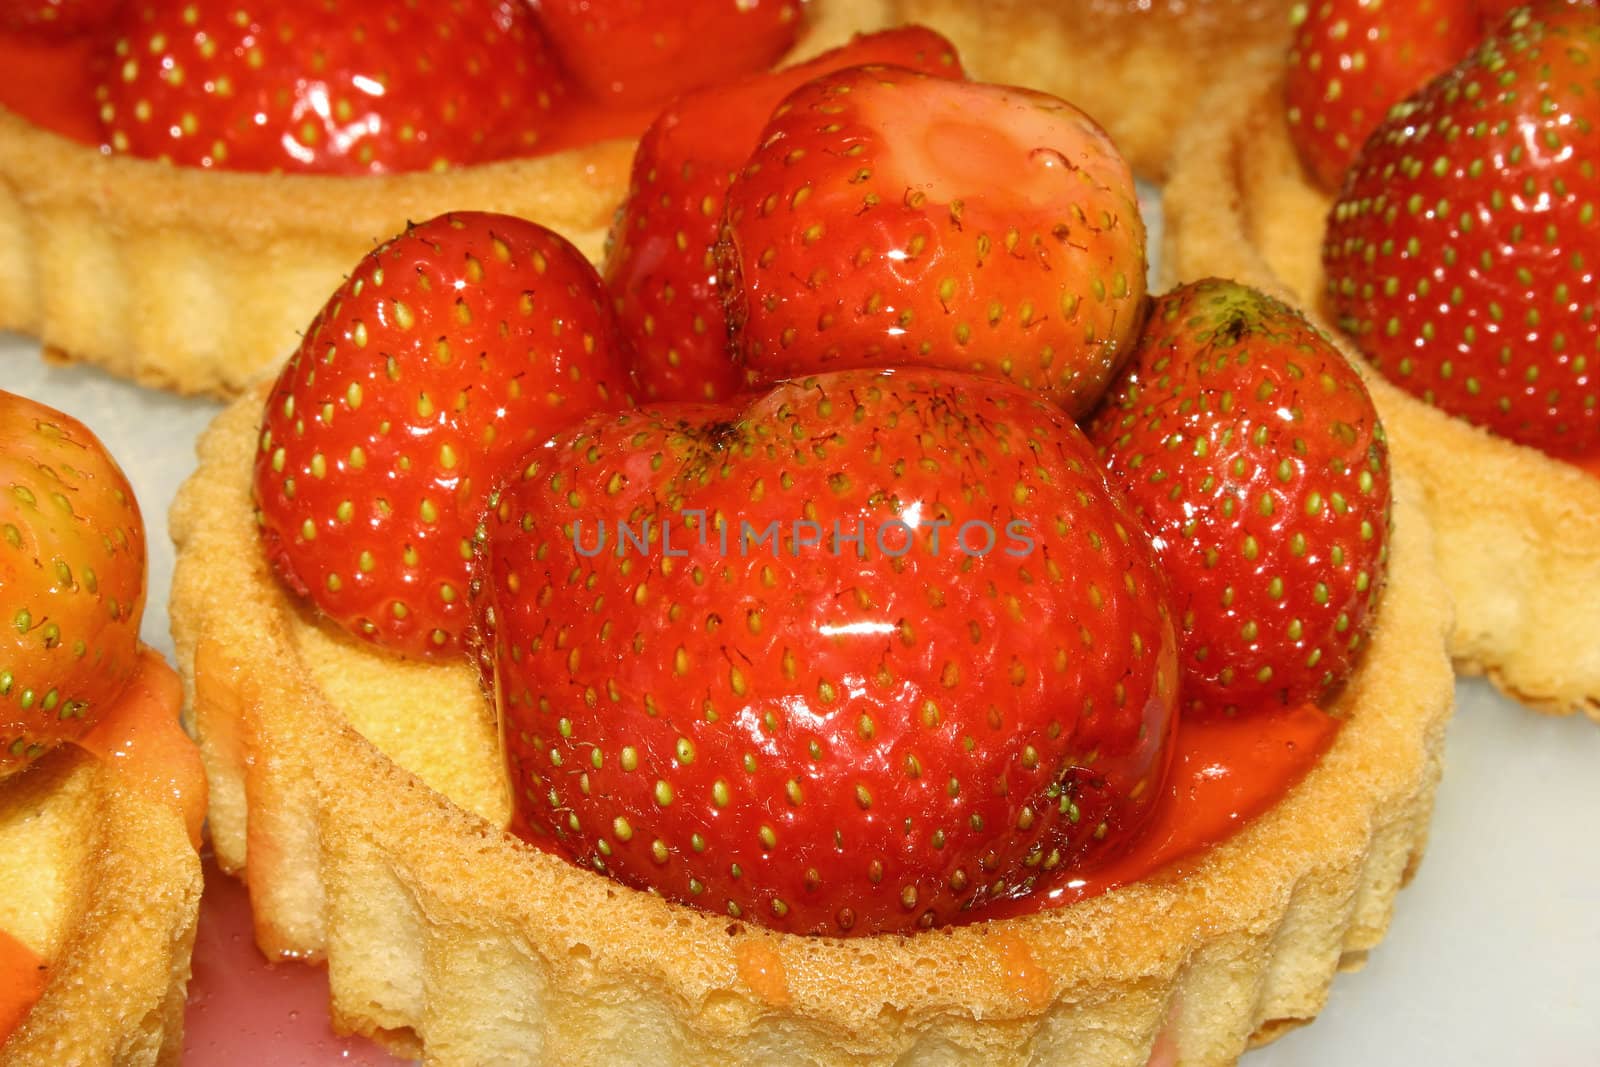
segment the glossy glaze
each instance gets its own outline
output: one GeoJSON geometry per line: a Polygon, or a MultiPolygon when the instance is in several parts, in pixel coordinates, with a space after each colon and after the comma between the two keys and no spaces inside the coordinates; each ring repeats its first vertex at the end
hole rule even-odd
{"type": "Polygon", "coordinates": [[[174,806],[183,814],[192,845],[199,847],[207,799],[207,786],[198,750],[181,728],[178,713],[182,703],[181,679],[156,652],[144,650],[139,669],[122,695],[108,709],[103,718],[76,744],[110,766],[139,792],[174,806]]]}
{"type": "MultiPolygon", "coordinates": [[[[0,81],[0,104],[34,124],[86,146],[99,148],[105,138],[95,104],[94,50],[89,42],[80,38],[56,43],[0,32],[0,69],[8,72],[0,81]]],[[[545,127],[536,146],[524,153],[533,157],[575,149],[613,139],[637,137],[657,114],[660,104],[611,104],[595,99],[570,96],[545,127]]]]}
{"type": "Polygon", "coordinates": [[[1228,839],[1273,806],[1309,772],[1335,739],[1342,721],[1311,705],[1293,709],[1205,722],[1180,721],[1175,741],[1175,757],[1165,788],[1143,833],[1127,851],[1108,863],[1037,896],[999,906],[996,914],[1019,915],[1067,905],[1152,876],[1177,877],[1202,857],[1207,849],[1228,839]]]}

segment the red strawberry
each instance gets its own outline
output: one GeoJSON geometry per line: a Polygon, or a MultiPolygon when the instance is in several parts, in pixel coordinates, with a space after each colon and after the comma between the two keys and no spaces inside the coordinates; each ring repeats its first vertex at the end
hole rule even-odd
{"type": "Polygon", "coordinates": [[[539,16],[566,70],[584,91],[605,103],[621,106],[659,104],[686,90],[725,81],[769,67],[791,48],[803,23],[800,0],[679,0],[671,4],[644,0],[534,0],[539,16]]]}
{"type": "Polygon", "coordinates": [[[1295,7],[1296,27],[1289,54],[1285,81],[1288,126],[1304,166],[1323,189],[1337,190],[1363,142],[1383,118],[1389,108],[1450,67],[1470,50],[1479,37],[1475,0],[1313,0],[1295,7]]]}
{"type": "Polygon", "coordinates": [[[626,364],[599,278],[585,259],[560,236],[522,219],[485,213],[456,213],[415,225],[366,256],[312,322],[269,396],[255,469],[255,495],[267,554],[288,585],[349,631],[405,655],[459,654],[473,532],[492,482],[534,442],[594,411],[626,404],[626,364]]]}
{"type": "Polygon", "coordinates": [[[115,58],[99,94],[106,141],[112,149],[187,165],[261,171],[372,173],[425,169],[501,158],[536,150],[553,122],[565,89],[522,0],[452,0],[430,5],[417,0],[374,6],[343,0],[275,7],[251,0],[131,0],[115,25],[115,58]]]}
{"type": "Polygon", "coordinates": [[[1121,848],[1160,791],[1176,693],[1175,641],[1162,579],[1138,525],[1110,493],[1086,439],[1056,406],[1019,388],[941,370],[851,371],[789,382],[739,404],[670,405],[592,418],[556,438],[503,488],[485,524],[482,608],[523,833],[575,862],[676,899],[794,932],[867,934],[978,918],[985,903],[1044,890],[1121,848]]]}
{"type": "Polygon", "coordinates": [[[872,63],[892,64],[955,78],[963,75],[951,45],[937,33],[918,27],[904,27],[859,38],[804,64],[687,94],[668,107],[644,134],[635,157],[629,196],[614,225],[604,272],[626,335],[633,346],[642,396],[653,400],[725,399],[745,385],[745,373],[730,359],[726,320],[716,287],[713,248],[721,226],[725,192],[733,175],[748,158],[772,110],[790,92],[819,75],[850,66],[872,63]]]}
{"type": "Polygon", "coordinates": [[[23,397],[0,390],[0,779],[16,772],[56,744],[82,736],[126,686],[139,660],[139,631],[145,598],[145,539],[142,518],[128,480],[98,439],[77,420],[23,397]]]}
{"type": "Polygon", "coordinates": [[[744,359],[759,373],[776,377],[827,369],[918,364],[960,369],[1025,384],[1080,414],[1092,405],[1133,341],[1140,318],[1145,276],[1144,234],[1130,171],[1100,127],[1061,100],[1028,90],[954,82],[893,68],[855,68],[816,80],[788,97],[763,132],[761,146],[728,192],[726,224],[717,252],[730,325],[744,359]]]}
{"type": "Polygon", "coordinates": [[[1417,396],[1503,436],[1563,457],[1594,456],[1600,449],[1600,319],[1596,318],[1600,256],[1600,171],[1600,5],[1553,2],[1519,13],[1463,63],[1392,114],[1369,142],[1331,214],[1323,251],[1329,301],[1341,325],[1388,378],[1417,396]]]}
{"type": "Polygon", "coordinates": [[[1137,351],[1088,427],[1090,438],[1148,525],[1169,578],[1180,619],[1184,707],[1204,713],[1321,702],[1346,679],[1369,629],[1385,570],[1390,483],[1382,427],[1360,377],[1333,346],[1295,310],[1237,283],[1210,279],[1181,287],[1157,299],[1137,351]]]}
{"type": "Polygon", "coordinates": [[[91,31],[107,24],[123,0],[0,0],[0,32],[16,32],[64,37],[91,31]]]}

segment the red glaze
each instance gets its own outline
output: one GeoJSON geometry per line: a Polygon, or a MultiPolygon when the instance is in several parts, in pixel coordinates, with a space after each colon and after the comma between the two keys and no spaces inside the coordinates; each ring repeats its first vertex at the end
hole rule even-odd
{"type": "Polygon", "coordinates": [[[666,101],[679,93],[767,68],[787,52],[793,44],[804,20],[798,0],[698,0],[664,3],[659,0],[536,0],[539,17],[564,67],[579,88],[594,99],[627,106],[666,101]]]}
{"type": "Polygon", "coordinates": [[[159,654],[145,648],[136,674],[94,727],[75,743],[118,771],[136,789],[176,807],[184,816],[191,841],[198,849],[207,803],[207,785],[198,750],[183,730],[178,718],[182,700],[181,679],[159,654]]]}
{"type": "Polygon", "coordinates": [[[37,953],[0,928],[0,1045],[20,1025],[42,993],[49,976],[48,964],[37,953]]]}
{"type": "Polygon", "coordinates": [[[1313,767],[1334,741],[1343,721],[1309,705],[1285,711],[1194,722],[1181,718],[1173,744],[1175,754],[1166,785],[1147,824],[1137,841],[1125,852],[1105,864],[1034,897],[997,905],[993,916],[1015,916],[1071,904],[1144,879],[1168,868],[1175,875],[1277,804],[1313,767]]]}
{"type": "Polygon", "coordinates": [[[98,143],[99,126],[93,101],[94,76],[91,43],[83,39],[53,41],[0,31],[0,66],[7,74],[0,82],[0,104],[39,126],[89,146],[98,143]]]}
{"type": "Polygon", "coordinates": [[[13,31],[58,39],[92,29],[107,22],[123,0],[0,0],[0,31],[9,32],[13,31]]]}

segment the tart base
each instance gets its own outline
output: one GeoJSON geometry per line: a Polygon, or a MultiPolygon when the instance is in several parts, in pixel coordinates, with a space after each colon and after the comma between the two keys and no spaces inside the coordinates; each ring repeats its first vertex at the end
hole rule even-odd
{"type": "Polygon", "coordinates": [[[1487,675],[1506,694],[1539,711],[1561,715],[1582,711],[1600,723],[1600,478],[1460,421],[1401,391],[1364,364],[1320,310],[1324,281],[1319,250],[1332,198],[1313,187],[1303,174],[1284,123],[1281,56],[1263,57],[1209,90],[1196,111],[1199,118],[1178,137],[1177,165],[1164,192],[1165,247],[1161,261],[1169,284],[1214,274],[1228,276],[1272,292],[1306,309],[1363,372],[1386,426],[1396,465],[1412,473],[1422,489],[1421,501],[1434,527],[1439,565],[1457,609],[1450,649],[1462,673],[1487,675]]]}
{"type": "Polygon", "coordinates": [[[1023,85],[1062,97],[1090,114],[1105,127],[1136,172],[1155,181],[1164,178],[1169,168],[1174,132],[1187,122],[1196,99],[1195,87],[1207,84],[1253,49],[1283,53],[1291,39],[1290,0],[1021,0],[990,0],[979,5],[962,0],[900,0],[898,10],[901,21],[922,23],[950,37],[973,79],[1023,85]]]}
{"type": "MultiPolygon", "coordinates": [[[[38,336],[52,358],[86,362],[144,385],[178,392],[232,396],[292,353],[303,328],[362,255],[406,226],[450,210],[487,210],[522,216],[561,232],[591,259],[598,261],[614,212],[626,193],[635,141],[613,140],[552,154],[451,170],[356,178],[207,171],[114,155],[59,137],[0,107],[0,328],[38,336]]],[[[812,0],[810,28],[793,59],[845,42],[853,33],[887,25],[889,0],[812,0]]]]}
{"type": "Polygon", "coordinates": [[[0,926],[50,963],[50,973],[42,995],[10,1038],[0,1038],[0,1067],[48,1064],[176,1065],[182,1052],[183,1013],[201,890],[201,868],[180,812],[128,785],[109,767],[69,746],[47,755],[25,772],[0,785],[0,926]]]}
{"type": "Polygon", "coordinates": [[[508,810],[492,725],[469,667],[404,664],[324,630],[279,588],[257,546],[249,496],[261,390],[227,409],[200,442],[200,467],[175,501],[170,522],[179,553],[170,611],[212,791],[212,833],[221,864],[246,871],[261,943],[270,953],[327,957],[336,1023],[434,1063],[561,1060],[565,1062],[913,1062],[1145,1064],[1158,1040],[1184,1063],[1219,1064],[1319,1012],[1334,974],[1382,940],[1396,893],[1422,856],[1454,686],[1443,646],[1449,612],[1411,485],[1398,483],[1390,582],[1365,661],[1336,709],[1349,719],[1320,764],[1276,806],[1229,841],[1142,881],[1066,908],[904,937],[821,939],[772,933],[632,891],[524,845],[502,831],[508,810]]]}

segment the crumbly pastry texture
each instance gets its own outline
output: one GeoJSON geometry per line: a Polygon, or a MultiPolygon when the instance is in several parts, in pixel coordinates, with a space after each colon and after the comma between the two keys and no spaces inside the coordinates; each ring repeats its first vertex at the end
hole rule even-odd
{"type": "MultiPolygon", "coordinates": [[[[1388,432],[1396,467],[1415,476],[1435,534],[1440,568],[1456,606],[1451,648],[1458,670],[1487,676],[1504,692],[1538,710],[1564,715],[1582,711],[1600,723],[1600,477],[1482,431],[1411,397],[1362,365],[1388,432]]],[[[1323,286],[1320,245],[1331,200],[1305,178],[1285,129],[1280,53],[1264,51],[1209,90],[1196,109],[1197,119],[1178,137],[1175,169],[1164,193],[1165,243],[1162,264],[1169,283],[1219,273],[1277,293],[1305,307],[1316,320],[1323,286]]],[[[1322,329],[1338,337],[1324,315],[1322,329]]]]}
{"type": "Polygon", "coordinates": [[[201,868],[179,811],[129,784],[112,769],[68,745],[0,787],[0,926],[48,962],[51,974],[42,994],[20,1026],[0,1047],[0,1067],[33,1067],[57,1064],[107,1064],[130,1067],[180,1062],[183,1014],[202,883],[201,868]]]}
{"type": "MultiPolygon", "coordinates": [[[[207,171],[106,154],[47,132],[0,107],[0,327],[38,336],[53,357],[87,362],[145,385],[186,393],[232,396],[286,358],[316,311],[362,255],[406,226],[450,210],[494,210],[535,220],[563,234],[593,260],[599,257],[612,216],[627,191],[634,141],[612,140],[539,157],[431,172],[352,178],[207,171]]],[[[813,0],[810,31],[791,59],[801,59],[889,23],[888,0],[813,0]]]]}
{"type": "Polygon", "coordinates": [[[1278,805],[1229,841],[1157,875],[1091,900],[1037,915],[903,936],[831,940],[776,934],[634,891],[523,845],[503,831],[510,809],[491,714],[469,666],[404,663],[329,630],[279,587],[258,547],[249,488],[263,389],[226,409],[200,442],[200,467],[175,500],[170,523],[180,551],[172,597],[173,627],[211,788],[211,834],[221,865],[244,873],[268,951],[328,960],[335,1021],[431,1062],[1144,1064],[1158,1041],[1186,1064],[1229,1064],[1247,1047],[1317,1015],[1337,970],[1357,964],[1385,933],[1395,895],[1422,855],[1454,686],[1443,648],[1449,612],[1411,485],[1399,482],[1389,583],[1366,660],[1334,710],[1348,719],[1329,753],[1278,805]]]}

